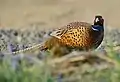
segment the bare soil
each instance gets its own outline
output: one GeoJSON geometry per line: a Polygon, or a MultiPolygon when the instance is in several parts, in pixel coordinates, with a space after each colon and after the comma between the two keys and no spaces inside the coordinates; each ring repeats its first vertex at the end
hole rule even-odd
{"type": "Polygon", "coordinates": [[[0,0],[0,25],[4,27],[11,28],[22,28],[30,25],[39,24],[41,29],[45,28],[45,29],[53,27],[56,28],[56,27],[60,27],[70,22],[75,21],[86,21],[92,23],[93,20],[95,15],[97,14],[101,14],[104,18],[106,22],[105,23],[106,26],[111,26],[112,28],[116,28],[120,27],[120,20],[119,22],[120,14],[120,0],[0,0]]]}

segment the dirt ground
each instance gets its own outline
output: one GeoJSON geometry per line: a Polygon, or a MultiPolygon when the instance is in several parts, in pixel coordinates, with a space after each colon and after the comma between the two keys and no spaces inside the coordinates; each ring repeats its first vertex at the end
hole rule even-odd
{"type": "Polygon", "coordinates": [[[0,25],[4,27],[17,28],[24,27],[29,25],[38,24],[42,26],[39,28],[49,28],[54,27],[54,28],[62,26],[70,22],[75,21],[86,21],[92,23],[95,15],[97,14],[101,14],[104,18],[106,22],[105,21],[105,25],[110,26],[113,28],[118,27],[116,28],[120,27],[120,20],[119,22],[120,14],[120,0],[0,0],[0,25]]]}

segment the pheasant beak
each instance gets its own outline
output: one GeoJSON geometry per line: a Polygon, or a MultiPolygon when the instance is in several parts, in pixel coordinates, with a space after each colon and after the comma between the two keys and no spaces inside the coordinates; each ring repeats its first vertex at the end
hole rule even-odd
{"type": "Polygon", "coordinates": [[[96,17],[95,22],[99,22],[100,20],[97,18],[96,17]]]}

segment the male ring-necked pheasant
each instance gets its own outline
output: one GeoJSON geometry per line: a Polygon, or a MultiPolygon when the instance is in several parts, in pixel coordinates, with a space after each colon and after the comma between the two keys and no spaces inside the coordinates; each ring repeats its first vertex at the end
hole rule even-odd
{"type": "Polygon", "coordinates": [[[50,33],[51,38],[49,39],[43,44],[42,45],[40,44],[34,46],[26,49],[15,52],[12,53],[17,53],[22,52],[33,49],[34,48],[41,48],[39,49],[43,50],[51,48],[51,46],[59,44],[59,45],[64,46],[71,48],[74,48],[72,49],[76,48],[84,50],[88,50],[97,48],[101,43],[103,39],[104,35],[104,18],[103,20],[102,16],[99,15],[95,16],[94,23],[93,25],[89,23],[83,22],[75,22],[69,23],[69,24],[58,29],[56,29],[50,33]]]}

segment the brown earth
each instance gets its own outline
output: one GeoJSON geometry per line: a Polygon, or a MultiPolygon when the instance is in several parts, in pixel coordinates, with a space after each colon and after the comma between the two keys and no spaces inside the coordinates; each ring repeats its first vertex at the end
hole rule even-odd
{"type": "Polygon", "coordinates": [[[114,27],[120,27],[120,20],[119,22],[120,14],[120,0],[0,0],[0,25],[6,27],[16,28],[23,27],[30,25],[37,24],[41,25],[41,28],[59,27],[64,25],[72,21],[86,21],[92,23],[93,19],[94,19],[94,15],[99,14],[103,15],[105,19],[106,23],[104,23],[108,26],[114,27]]]}

